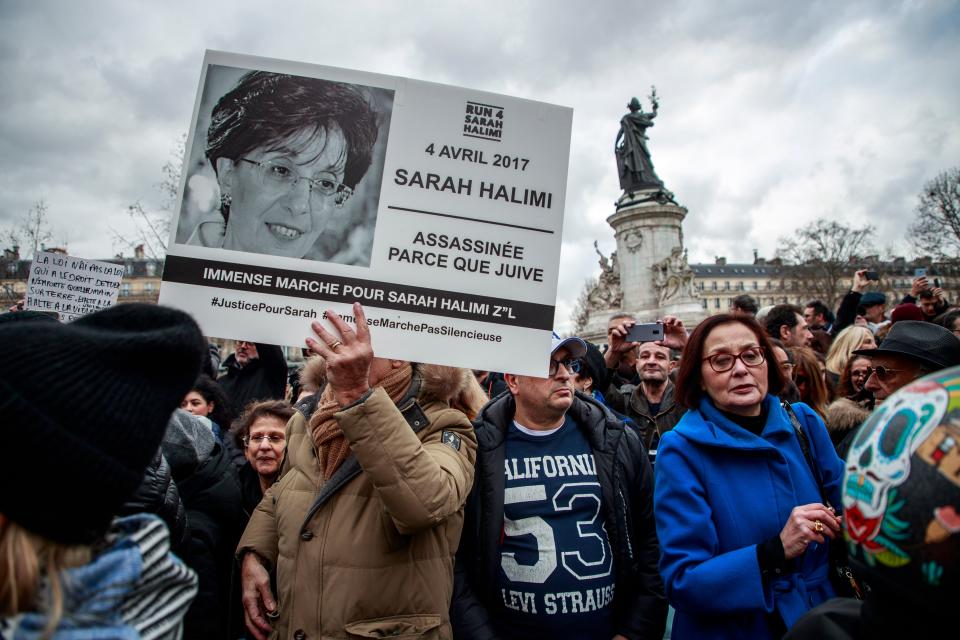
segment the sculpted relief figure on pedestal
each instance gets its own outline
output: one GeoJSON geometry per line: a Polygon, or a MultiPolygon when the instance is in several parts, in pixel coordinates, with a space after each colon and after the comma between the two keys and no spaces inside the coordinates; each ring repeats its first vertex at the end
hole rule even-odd
{"type": "Polygon", "coordinates": [[[622,291],[620,285],[620,272],[617,254],[615,250],[608,259],[599,249],[596,240],[594,246],[599,259],[601,271],[597,284],[588,296],[588,309],[595,311],[602,311],[619,308],[622,302],[622,291]]]}
{"type": "Polygon", "coordinates": [[[684,298],[695,298],[693,271],[688,264],[686,252],[680,246],[672,248],[671,255],[656,263],[652,267],[654,283],[658,293],[658,299],[661,306],[668,302],[684,298]]]}

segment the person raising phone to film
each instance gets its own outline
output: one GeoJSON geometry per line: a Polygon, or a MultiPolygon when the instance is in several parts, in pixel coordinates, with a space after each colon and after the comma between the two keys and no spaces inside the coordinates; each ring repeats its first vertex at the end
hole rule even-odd
{"type": "Polygon", "coordinates": [[[673,428],[682,416],[683,410],[674,400],[674,385],[670,377],[676,366],[675,351],[683,348],[686,338],[686,333],[681,321],[673,316],[666,316],[661,323],[637,323],[631,318],[623,318],[608,331],[608,347],[604,357],[610,382],[606,385],[605,400],[611,408],[631,418],[637,426],[644,444],[654,461],[659,440],[662,434],[673,428]],[[628,353],[636,354],[636,367],[640,384],[618,387],[609,372],[617,369],[623,356],[628,353]]]}

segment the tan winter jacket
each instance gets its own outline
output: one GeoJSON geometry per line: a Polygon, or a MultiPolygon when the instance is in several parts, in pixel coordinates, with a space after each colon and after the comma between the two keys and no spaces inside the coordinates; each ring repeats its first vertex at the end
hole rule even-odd
{"type": "Polygon", "coordinates": [[[248,524],[238,548],[238,557],[251,550],[276,568],[279,612],[271,638],[313,639],[328,638],[452,638],[448,612],[452,593],[453,563],[463,524],[463,507],[472,485],[476,448],[476,438],[467,417],[448,406],[447,400],[459,391],[467,371],[423,365],[416,368],[410,392],[395,406],[381,387],[336,415],[353,453],[325,483],[306,421],[299,413],[287,424],[286,470],[282,478],[269,489],[248,524]]]}

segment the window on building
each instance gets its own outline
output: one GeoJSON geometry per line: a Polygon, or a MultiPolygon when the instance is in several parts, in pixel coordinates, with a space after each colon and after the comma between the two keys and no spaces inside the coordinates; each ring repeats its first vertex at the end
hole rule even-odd
{"type": "Polygon", "coordinates": [[[154,283],[152,282],[146,282],[144,285],[144,292],[150,294],[152,294],[154,290],[154,283]]]}
{"type": "Polygon", "coordinates": [[[131,287],[130,283],[122,283],[120,293],[121,296],[127,296],[131,295],[131,287]]]}
{"type": "Polygon", "coordinates": [[[758,290],[758,283],[757,281],[753,281],[753,290],[758,290]]]}
{"type": "Polygon", "coordinates": [[[712,290],[716,291],[717,289],[717,283],[718,282],[714,281],[712,283],[712,290]]]}
{"type": "Polygon", "coordinates": [[[721,308],[720,304],[720,300],[719,298],[715,298],[715,303],[714,305],[715,309],[719,309],[721,308]]]}
{"type": "Polygon", "coordinates": [[[708,302],[706,298],[703,298],[702,301],[702,306],[705,311],[708,307],[708,302]]]}
{"type": "Polygon", "coordinates": [[[729,281],[725,281],[724,286],[724,290],[730,290],[730,283],[729,281]]]}

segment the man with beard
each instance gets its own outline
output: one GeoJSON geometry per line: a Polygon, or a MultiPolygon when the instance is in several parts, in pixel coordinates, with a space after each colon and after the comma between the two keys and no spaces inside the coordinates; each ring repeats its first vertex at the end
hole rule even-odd
{"type": "MultiPolygon", "coordinates": [[[[674,401],[674,386],[669,376],[674,364],[671,360],[671,348],[662,342],[626,343],[624,338],[632,323],[626,322],[608,332],[608,348],[604,357],[609,370],[619,366],[618,355],[635,347],[638,354],[636,366],[640,384],[617,388],[613,383],[608,387],[605,398],[608,405],[634,421],[647,451],[654,455],[661,435],[674,427],[685,411],[674,401]]],[[[664,321],[664,334],[674,340],[670,345],[682,348],[686,336],[682,323],[677,319],[668,316],[664,321]]]]}
{"type": "Polygon", "coordinates": [[[803,314],[798,306],[790,304],[782,304],[774,307],[769,311],[764,321],[765,329],[770,337],[781,341],[785,347],[790,348],[808,347],[813,338],[803,314]]]}

